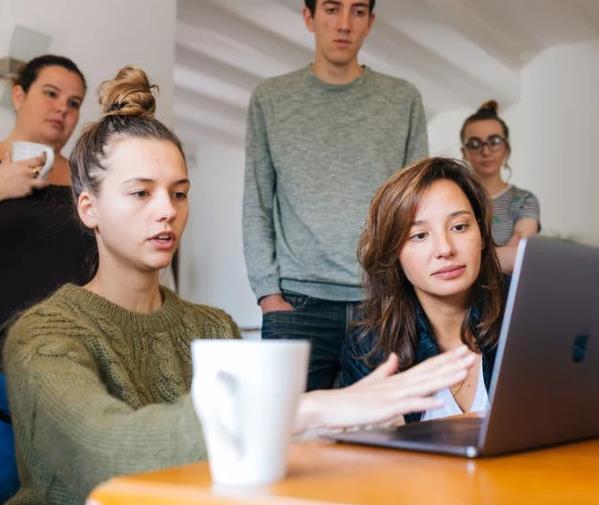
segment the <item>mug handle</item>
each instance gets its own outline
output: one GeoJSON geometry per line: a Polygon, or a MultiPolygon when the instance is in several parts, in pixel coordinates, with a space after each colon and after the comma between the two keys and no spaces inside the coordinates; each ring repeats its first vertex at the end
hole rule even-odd
{"type": "Polygon", "coordinates": [[[54,150],[49,147],[45,147],[44,152],[46,156],[46,160],[44,165],[41,170],[38,176],[38,179],[45,180],[53,167],[54,161],[54,150]]]}
{"type": "Polygon", "coordinates": [[[240,428],[243,424],[241,419],[242,411],[240,403],[240,383],[237,377],[230,373],[223,370],[219,370],[216,375],[216,379],[217,387],[215,391],[215,412],[217,425],[227,440],[229,444],[240,459],[244,456],[244,450],[243,435],[240,428]]]}

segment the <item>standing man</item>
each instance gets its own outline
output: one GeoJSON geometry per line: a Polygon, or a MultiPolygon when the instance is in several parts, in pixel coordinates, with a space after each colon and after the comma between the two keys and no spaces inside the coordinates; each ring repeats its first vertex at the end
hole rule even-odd
{"type": "Polygon", "coordinates": [[[358,53],[374,22],[374,0],[305,0],[303,15],[307,29],[315,35],[314,63],[291,73],[270,79],[257,86],[250,101],[247,131],[243,229],[245,257],[251,284],[263,313],[262,338],[309,339],[312,343],[307,390],[333,387],[338,371],[341,347],[357,304],[362,298],[361,275],[356,253],[357,243],[370,201],[376,190],[394,171],[428,154],[426,124],[421,98],[415,87],[408,82],[375,72],[358,63],[358,53]]]}

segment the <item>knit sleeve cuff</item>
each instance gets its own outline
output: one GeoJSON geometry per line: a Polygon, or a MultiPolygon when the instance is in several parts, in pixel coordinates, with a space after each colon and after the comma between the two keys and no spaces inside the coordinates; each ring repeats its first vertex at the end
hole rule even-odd
{"type": "Polygon", "coordinates": [[[279,277],[275,275],[271,275],[263,278],[259,282],[255,283],[254,287],[254,291],[256,298],[258,302],[266,296],[274,294],[280,294],[281,292],[280,286],[279,277]]]}

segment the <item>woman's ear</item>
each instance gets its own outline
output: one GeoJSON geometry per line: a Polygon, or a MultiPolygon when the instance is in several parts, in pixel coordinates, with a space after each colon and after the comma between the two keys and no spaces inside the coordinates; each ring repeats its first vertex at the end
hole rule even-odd
{"type": "Polygon", "coordinates": [[[86,227],[95,231],[98,225],[96,201],[94,195],[87,191],[83,191],[78,197],[77,208],[78,214],[81,220],[86,227]]]}
{"type": "Polygon", "coordinates": [[[17,84],[12,87],[11,95],[13,106],[15,111],[19,111],[25,99],[26,95],[25,91],[23,90],[22,86],[17,84]]]}

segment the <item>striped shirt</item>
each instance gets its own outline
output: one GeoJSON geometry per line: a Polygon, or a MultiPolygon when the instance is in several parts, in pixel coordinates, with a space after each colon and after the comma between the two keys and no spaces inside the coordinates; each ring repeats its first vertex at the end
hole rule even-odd
{"type": "Polygon", "coordinates": [[[513,234],[515,224],[520,220],[525,218],[529,218],[537,220],[540,230],[540,211],[538,199],[529,191],[520,189],[510,184],[504,191],[492,199],[493,207],[492,235],[497,245],[501,246],[506,244],[513,234]]]}

